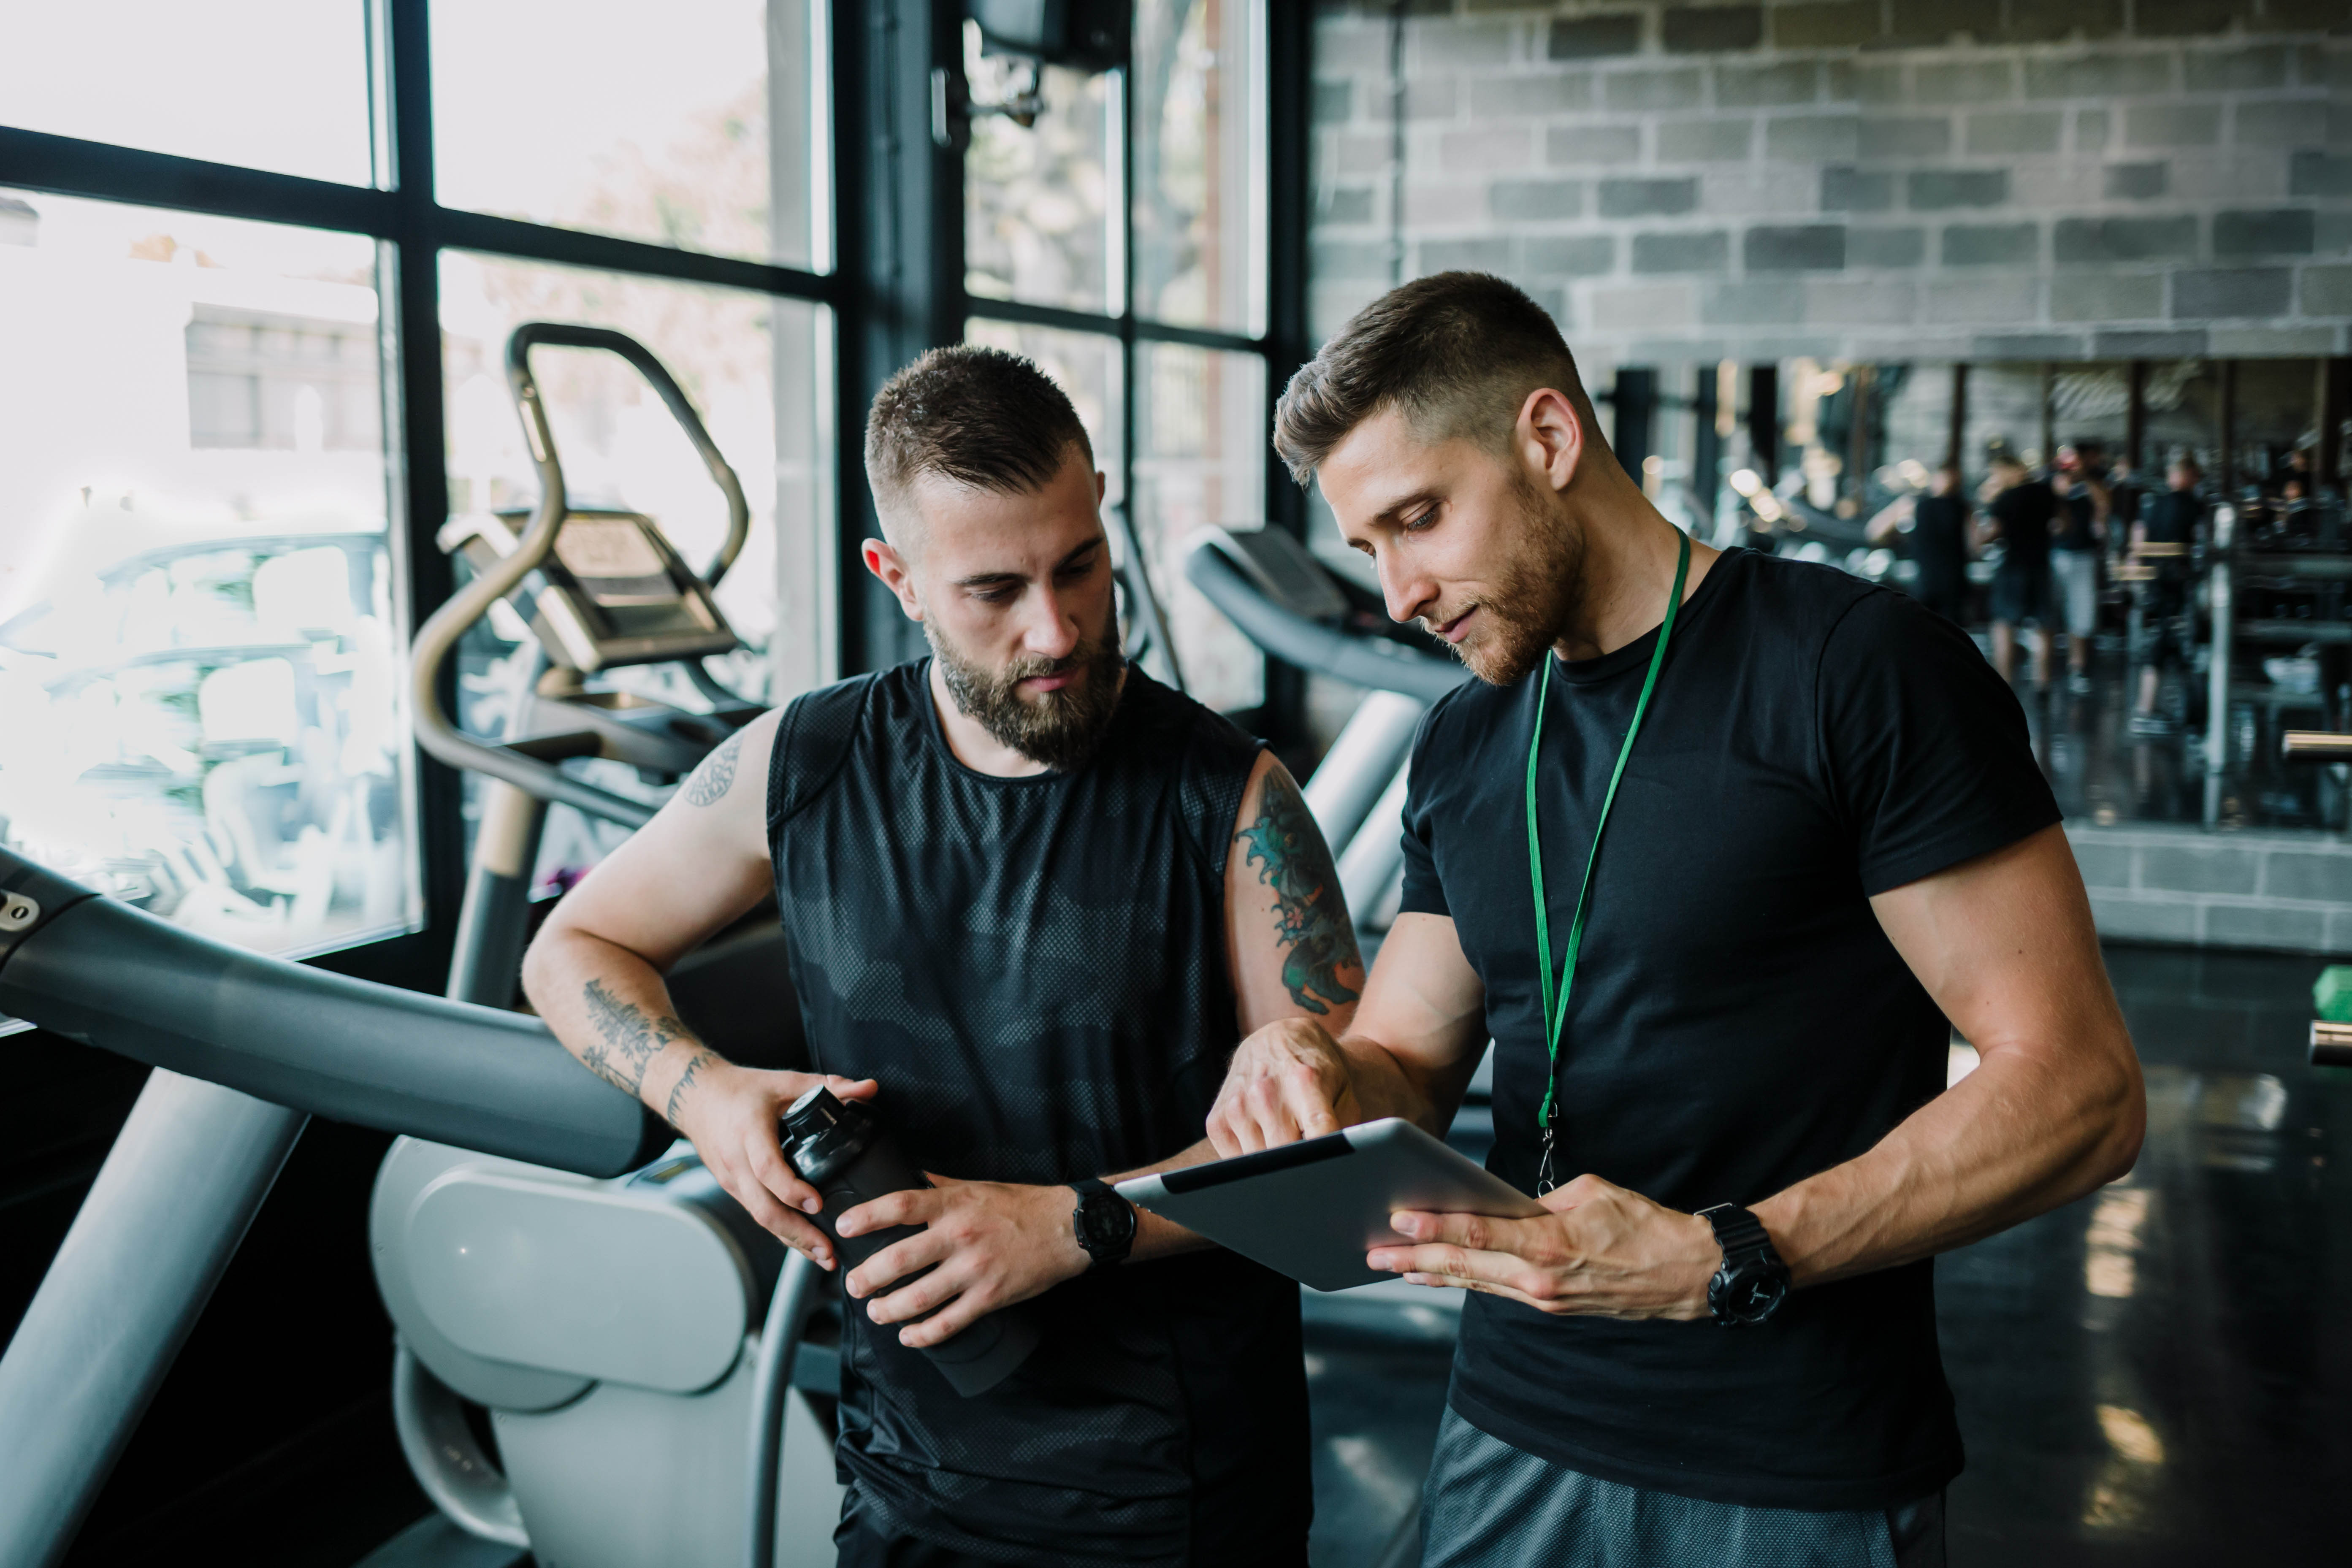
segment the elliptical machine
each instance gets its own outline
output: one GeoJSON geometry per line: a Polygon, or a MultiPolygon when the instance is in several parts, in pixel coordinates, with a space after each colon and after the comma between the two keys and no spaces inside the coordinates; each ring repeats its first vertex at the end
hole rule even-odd
{"type": "MultiPolygon", "coordinates": [[[[603,1181],[404,1137],[385,1156],[370,1208],[371,1253],[395,1335],[393,1401],[404,1452],[428,1498],[467,1532],[571,1568],[714,1567],[744,1562],[749,1513],[753,1560],[829,1564],[839,1503],[829,1431],[837,1375],[829,1349],[797,1351],[815,1293],[805,1266],[747,1217],[682,1141],[646,1168],[603,1181]]],[[[530,322],[509,337],[505,369],[541,485],[534,509],[451,520],[438,542],[470,565],[473,578],[425,622],[413,646],[413,691],[418,742],[441,762],[484,775],[484,795],[447,991],[451,999],[510,1007],[530,927],[531,880],[551,803],[635,828],[656,806],[564,773],[562,762],[593,757],[630,765],[647,784],[675,784],[761,710],[713,680],[701,661],[741,648],[711,592],[742,549],[750,521],[742,488],[680,387],[649,351],[620,331],[530,322]],[[646,377],[726,498],[730,526],[709,567],[696,574],[650,516],[572,504],[530,353],[541,345],[612,352],[646,377]],[[443,671],[469,629],[504,605],[530,630],[534,671],[496,741],[465,733],[441,706],[443,671]],[[597,683],[607,671],[672,665],[709,705],[698,712],[597,683]]],[[[730,1058],[764,1067],[806,1065],[777,921],[756,913],[679,964],[670,978],[681,1015],[730,1058]]]]}

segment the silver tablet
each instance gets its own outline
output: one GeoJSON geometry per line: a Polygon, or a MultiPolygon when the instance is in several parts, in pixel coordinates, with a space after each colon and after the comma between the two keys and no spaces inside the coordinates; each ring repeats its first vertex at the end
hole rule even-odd
{"type": "Polygon", "coordinates": [[[1407,1121],[1387,1117],[1325,1136],[1234,1158],[1124,1181],[1116,1189],[1131,1202],[1318,1290],[1335,1291],[1397,1277],[1368,1268],[1364,1256],[1371,1247],[1408,1243],[1391,1227],[1389,1215],[1402,1209],[1524,1219],[1546,1213],[1540,1205],[1407,1121]]]}

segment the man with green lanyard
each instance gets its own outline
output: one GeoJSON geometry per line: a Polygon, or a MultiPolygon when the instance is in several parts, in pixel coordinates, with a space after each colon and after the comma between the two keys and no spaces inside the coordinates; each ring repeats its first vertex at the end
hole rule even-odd
{"type": "Polygon", "coordinates": [[[1459,272],[1419,279],[1366,308],[1294,379],[1278,409],[1276,444],[1297,478],[1318,479],[1348,542],[1373,559],[1391,614],[1445,638],[1476,676],[1431,710],[1415,746],[1404,818],[1405,893],[1350,1027],[1336,1040],[1311,1019],[1284,1020],[1243,1042],[1209,1124],[1221,1152],[1245,1152],[1386,1114],[1444,1129],[1492,1036],[1497,1171],[1552,1211],[1534,1221],[1404,1214],[1371,1266],[1470,1295],[1423,1513],[1424,1565],[1941,1564],[1943,1490],[1962,1458],[1936,1339],[1931,1258],[2077,1197],[2130,1169],[2146,1118],[2137,1062],[2105,973],[2084,890],[2016,701],[1962,633],[1909,599],[1825,567],[1695,544],[1659,515],[1607,448],[1569,352],[1548,314],[1502,279],[1459,272]],[[1951,1029],[1976,1045],[1982,1065],[1946,1089],[1951,1029]]]}

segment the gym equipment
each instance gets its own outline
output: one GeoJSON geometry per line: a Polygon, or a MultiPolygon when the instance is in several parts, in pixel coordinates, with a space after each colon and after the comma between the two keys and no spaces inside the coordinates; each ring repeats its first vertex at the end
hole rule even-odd
{"type": "MultiPolygon", "coordinates": [[[[820,1083],[790,1106],[782,1121],[782,1152],[796,1173],[821,1194],[824,1207],[815,1218],[834,1243],[841,1268],[853,1269],[894,1243],[917,1233],[916,1227],[899,1227],[844,1239],[834,1224],[845,1211],[894,1192],[929,1188],[932,1184],[904,1157],[873,1113],[862,1104],[845,1103],[820,1083]]],[[[969,1397],[991,1390],[1021,1366],[1041,1340],[1034,1310],[1024,1304],[999,1310],[924,1352],[957,1392],[969,1397]]]]}
{"type": "MultiPolygon", "coordinates": [[[[797,1366],[804,1391],[829,1395],[837,1381],[830,1351],[801,1348],[816,1292],[681,1142],[647,1168],[599,1180],[405,1138],[386,1154],[370,1209],[370,1238],[379,1287],[397,1333],[392,1395],[404,1451],[426,1495],[464,1531],[573,1568],[772,1561],[828,1563],[839,1500],[821,1407],[782,1397],[797,1366]],[[497,1458],[476,1437],[467,1405],[487,1409],[497,1458]]],[[[547,805],[555,802],[633,828],[655,807],[563,773],[561,762],[591,757],[630,764],[647,784],[676,783],[760,712],[711,679],[701,660],[740,648],[711,592],[743,546],[750,515],[740,484],[683,392],[656,357],[625,333],[535,321],[509,336],[506,371],[541,486],[533,509],[452,520],[440,539],[475,574],[417,633],[412,657],[418,742],[441,762],[484,774],[485,791],[448,994],[497,1006],[513,1000],[547,805]],[[635,511],[572,506],[531,353],[541,346],[614,353],[646,377],[702,460],[728,504],[728,533],[705,572],[689,568],[654,520],[635,511]],[[466,734],[440,705],[446,668],[468,630],[504,603],[532,633],[534,678],[497,742],[466,734]],[[617,668],[673,665],[709,708],[693,711],[596,683],[617,668]]],[[[773,912],[753,914],[670,974],[680,1014],[730,1059],[759,1066],[806,1066],[773,912]]]]}

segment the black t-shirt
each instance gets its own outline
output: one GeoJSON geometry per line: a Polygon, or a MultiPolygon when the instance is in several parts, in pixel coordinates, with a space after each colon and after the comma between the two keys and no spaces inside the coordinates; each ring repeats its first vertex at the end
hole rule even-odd
{"type": "Polygon", "coordinates": [[[2000,492],[1987,508],[1990,516],[2000,524],[2000,536],[2007,545],[2003,560],[2003,568],[2013,569],[2038,566],[2046,561],[2050,547],[2051,524],[2059,501],[2047,483],[2032,479],[2000,492]]]}
{"type": "MultiPolygon", "coordinates": [[[[1717,562],[1685,605],[1607,826],[1560,1050],[1558,1170],[1563,1180],[1589,1171],[1680,1210],[1759,1200],[1864,1152],[1946,1084],[1949,1026],[1882,931],[1867,899],[2022,838],[2059,819],[2017,702],[1963,632],[1908,598],[1822,567],[1734,550],[1717,562]]],[[[1960,1469],[1960,1447],[1937,1342],[1930,1261],[1798,1291],[1760,1328],[1549,1316],[1494,1295],[1467,1300],[1450,1402],[1474,1426],[1552,1463],[1622,1484],[1743,1505],[1830,1510],[1887,1508],[1937,1490],[1960,1469]]],[[[1403,910],[1449,915],[1485,990],[1486,1023],[1496,1042],[1494,1171],[1531,1193],[1539,1158],[1537,1118],[1547,1076],[1525,826],[1525,770],[1537,695],[1532,678],[1503,689],[1468,682],[1433,708],[1416,742],[1405,815],[1403,910]]],[[[1594,819],[1654,645],[1654,632],[1600,659],[1545,666],[1549,695],[1538,791],[1555,952],[1568,932],[1594,819]]]]}
{"type": "Polygon", "coordinates": [[[2148,542],[2193,543],[2196,528],[2203,517],[2204,506],[2193,492],[2168,489],[2149,500],[2143,508],[2144,537],[2148,542]]]}
{"type": "Polygon", "coordinates": [[[1966,534],[1969,508],[1958,496],[1927,495],[1916,501],[1909,549],[1918,569],[1916,587],[1923,597],[1945,596],[1957,592],[1965,580],[1967,548],[1966,534]]]}
{"type": "Polygon", "coordinates": [[[2078,486],[2065,496],[2057,499],[2058,510],[2054,515],[2051,548],[2060,552],[2091,552],[2098,548],[2098,542],[2093,535],[2096,501],[2087,487],[2078,486]]]}

